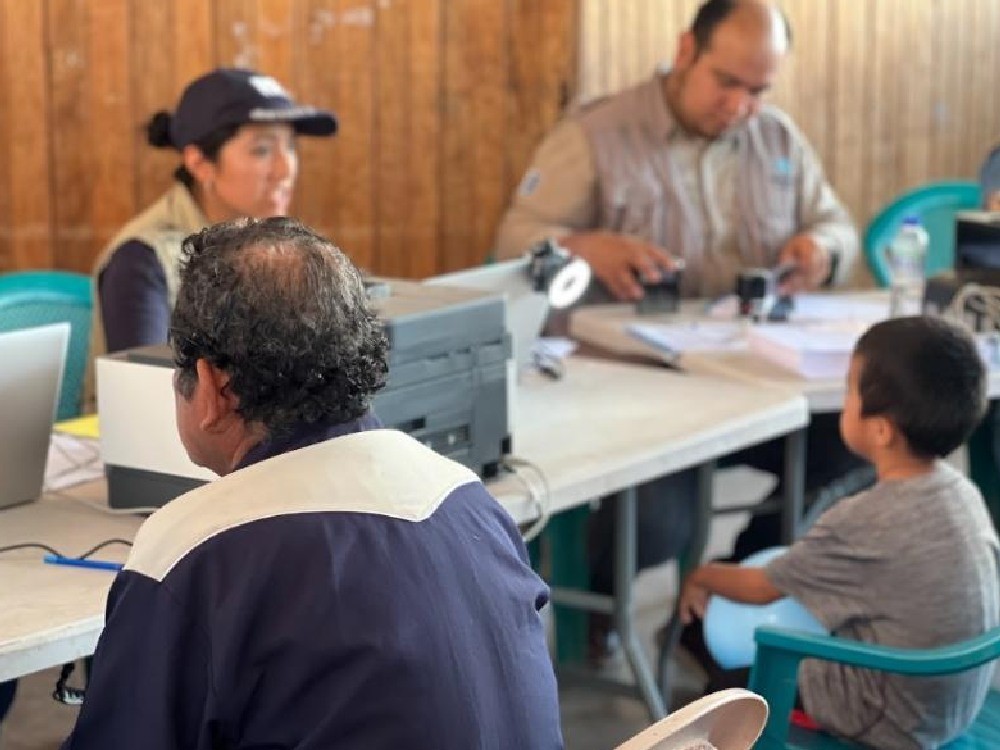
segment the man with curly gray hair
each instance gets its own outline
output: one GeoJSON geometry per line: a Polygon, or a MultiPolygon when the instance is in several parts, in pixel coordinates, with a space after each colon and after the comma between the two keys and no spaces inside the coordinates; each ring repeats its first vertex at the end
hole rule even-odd
{"type": "Polygon", "coordinates": [[[562,747],[555,680],[538,611],[549,596],[544,583],[532,572],[516,526],[473,473],[397,431],[382,429],[369,404],[386,379],[388,345],[357,271],[337,247],[294,220],[280,218],[223,223],[187,237],[170,335],[176,360],[175,389],[178,431],[191,459],[222,477],[175,500],[147,519],[109,595],[106,627],[99,643],[86,699],[67,748],[141,747],[151,750],[171,748],[557,748],[562,747]]]}

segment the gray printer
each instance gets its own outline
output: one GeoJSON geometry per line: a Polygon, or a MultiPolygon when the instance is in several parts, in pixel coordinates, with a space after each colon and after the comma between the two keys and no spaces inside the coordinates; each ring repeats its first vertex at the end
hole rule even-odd
{"type": "MultiPolygon", "coordinates": [[[[511,356],[510,338],[505,326],[505,302],[503,296],[478,290],[441,286],[427,286],[410,281],[373,279],[366,283],[390,342],[388,385],[374,399],[374,410],[386,426],[407,432],[439,452],[463,464],[486,478],[497,475],[502,456],[510,452],[508,361],[511,356]]],[[[97,359],[101,444],[108,482],[109,505],[116,508],[156,508],[215,476],[190,462],[176,432],[172,383],[173,360],[168,346],[138,348],[97,359]]]]}

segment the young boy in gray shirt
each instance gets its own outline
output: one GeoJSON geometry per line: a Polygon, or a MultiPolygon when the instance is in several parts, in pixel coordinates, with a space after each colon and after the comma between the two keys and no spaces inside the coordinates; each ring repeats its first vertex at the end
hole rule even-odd
{"type": "MultiPolygon", "coordinates": [[[[702,616],[711,593],[744,603],[766,604],[788,595],[799,601],[835,635],[885,646],[926,649],[966,640],[1000,624],[1000,545],[980,493],[967,479],[941,460],[966,440],[985,410],[985,373],[973,339],[961,329],[938,318],[914,317],[889,320],[874,326],[860,338],[852,358],[840,427],[845,444],[875,465],[879,481],[873,488],[844,500],[825,513],[802,539],[764,568],[745,568],[715,563],[697,568],[683,584],[680,606],[683,619],[702,616]]],[[[990,666],[946,677],[912,678],[807,659],[800,670],[797,684],[805,709],[824,729],[872,747],[889,750],[935,748],[963,732],[981,708],[990,682],[990,666]]]]}

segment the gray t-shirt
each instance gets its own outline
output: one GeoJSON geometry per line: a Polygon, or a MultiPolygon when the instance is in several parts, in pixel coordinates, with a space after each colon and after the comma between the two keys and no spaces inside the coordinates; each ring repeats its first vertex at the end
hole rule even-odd
{"type": "MultiPolygon", "coordinates": [[[[940,461],[930,473],[913,479],[880,482],[869,490],[840,502],[822,516],[808,534],[765,568],[773,586],[804,604],[835,635],[880,645],[924,649],[955,643],[979,635],[1000,623],[1000,586],[997,536],[979,492],[962,474],[940,461]]],[[[981,707],[990,682],[991,665],[960,674],[933,678],[911,678],[807,659],[799,673],[799,686],[806,711],[827,729],[873,747],[887,749],[934,748],[965,730],[981,707]]]]}

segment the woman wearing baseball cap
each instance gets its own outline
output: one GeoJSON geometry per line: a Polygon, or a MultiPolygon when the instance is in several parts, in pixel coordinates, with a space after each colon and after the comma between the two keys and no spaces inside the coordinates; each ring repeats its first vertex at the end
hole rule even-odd
{"type": "MultiPolygon", "coordinates": [[[[183,238],[207,225],[243,216],[262,218],[286,214],[299,170],[295,144],[297,135],[328,136],[335,134],[338,123],[331,112],[297,104],[276,80],[251,70],[219,68],[188,84],[173,114],[158,112],[146,126],[150,145],[178,150],[181,157],[173,186],[152,205],[127,224],[99,255],[94,270],[95,292],[90,357],[131,347],[165,342],[178,280],[178,259],[183,238]]],[[[84,405],[94,407],[93,373],[90,369],[84,405]]]]}

